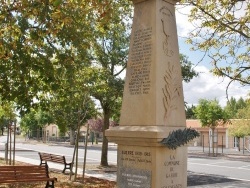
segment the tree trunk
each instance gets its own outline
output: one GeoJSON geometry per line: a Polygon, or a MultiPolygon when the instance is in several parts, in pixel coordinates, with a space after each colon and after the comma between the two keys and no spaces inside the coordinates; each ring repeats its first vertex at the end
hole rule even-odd
{"type": "Polygon", "coordinates": [[[36,134],[37,138],[37,142],[38,141],[40,140],[39,133],[40,135],[40,131],[38,127],[37,130],[37,136],[36,134]]]}
{"type": "Polygon", "coordinates": [[[102,151],[101,158],[101,164],[99,165],[104,166],[108,166],[108,140],[105,135],[105,129],[106,131],[109,127],[109,126],[110,110],[108,109],[103,108],[104,112],[103,115],[104,113],[104,120],[103,135],[102,151]]]}
{"type": "Polygon", "coordinates": [[[214,149],[215,149],[214,146],[214,132],[215,128],[212,128],[212,150],[213,156],[215,156],[214,149]]]}
{"type": "Polygon", "coordinates": [[[75,145],[75,132],[71,127],[70,132],[70,145],[75,145]]]}
{"type": "Polygon", "coordinates": [[[239,152],[240,150],[240,137],[237,137],[237,146],[239,152]]]}
{"type": "MultiPolygon", "coordinates": [[[[78,156],[79,146],[80,130],[81,124],[80,119],[80,115],[78,112],[78,121],[77,130],[75,142],[75,169],[74,180],[75,182],[77,178],[78,162],[78,156]]],[[[88,132],[87,133],[88,135],[88,132]]],[[[85,149],[86,151],[86,148],[85,149]]]]}
{"type": "Polygon", "coordinates": [[[98,144],[98,137],[96,131],[95,133],[95,137],[94,135],[95,139],[95,144],[98,144]]]}

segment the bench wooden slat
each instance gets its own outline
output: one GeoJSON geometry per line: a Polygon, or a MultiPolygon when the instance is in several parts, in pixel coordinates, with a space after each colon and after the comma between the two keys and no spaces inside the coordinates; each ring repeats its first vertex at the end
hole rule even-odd
{"type": "Polygon", "coordinates": [[[48,166],[39,166],[32,165],[28,166],[0,166],[0,184],[3,183],[11,183],[28,182],[47,181],[46,188],[54,188],[54,181],[58,180],[55,178],[50,178],[48,172],[48,166]]]}
{"type": "Polygon", "coordinates": [[[64,160],[54,158],[50,161],[54,162],[63,163],[64,164],[65,163],[64,160]]]}
{"type": "Polygon", "coordinates": [[[20,182],[18,183],[25,182],[30,182],[45,181],[53,181],[56,179],[50,178],[31,178],[27,179],[17,179],[19,180],[13,179],[4,179],[0,181],[0,183],[9,183],[20,182]]]}

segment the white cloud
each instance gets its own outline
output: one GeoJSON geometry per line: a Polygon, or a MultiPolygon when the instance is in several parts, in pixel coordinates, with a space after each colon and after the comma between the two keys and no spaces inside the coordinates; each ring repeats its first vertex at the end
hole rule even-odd
{"type": "MultiPolygon", "coordinates": [[[[194,69],[198,72],[200,72],[198,77],[192,79],[190,83],[185,83],[183,84],[184,92],[184,100],[190,105],[197,105],[200,98],[201,99],[206,99],[210,100],[217,99],[219,102],[221,106],[225,106],[227,101],[226,94],[226,89],[228,84],[230,80],[226,78],[224,79],[213,76],[209,71],[209,69],[204,66],[198,66],[194,69]]],[[[233,82],[230,86],[228,90],[228,94],[229,98],[233,97],[237,99],[241,97],[246,98],[248,93],[249,93],[249,87],[242,87],[239,83],[233,82]]]]}
{"type": "Polygon", "coordinates": [[[178,36],[183,37],[187,37],[190,32],[194,29],[194,27],[188,20],[188,16],[190,13],[192,6],[186,6],[178,5],[176,11],[176,20],[177,26],[178,36]]]}

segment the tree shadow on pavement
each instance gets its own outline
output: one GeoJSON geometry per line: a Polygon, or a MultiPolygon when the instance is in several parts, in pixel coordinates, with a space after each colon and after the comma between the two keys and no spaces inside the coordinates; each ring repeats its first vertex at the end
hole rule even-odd
{"type": "Polygon", "coordinates": [[[223,176],[216,175],[200,174],[194,173],[189,171],[188,173],[187,182],[188,186],[194,186],[205,185],[214,184],[223,183],[227,183],[232,182],[230,183],[237,182],[241,182],[238,180],[230,179],[223,176]]]}

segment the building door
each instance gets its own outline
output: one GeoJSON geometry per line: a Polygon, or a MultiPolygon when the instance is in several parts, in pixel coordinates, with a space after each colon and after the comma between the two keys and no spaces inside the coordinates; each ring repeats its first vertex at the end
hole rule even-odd
{"type": "Polygon", "coordinates": [[[238,138],[236,137],[234,137],[234,141],[233,144],[234,148],[238,148],[238,138]]]}
{"type": "Polygon", "coordinates": [[[52,136],[58,137],[57,136],[57,127],[56,126],[52,126],[52,136]]]}

